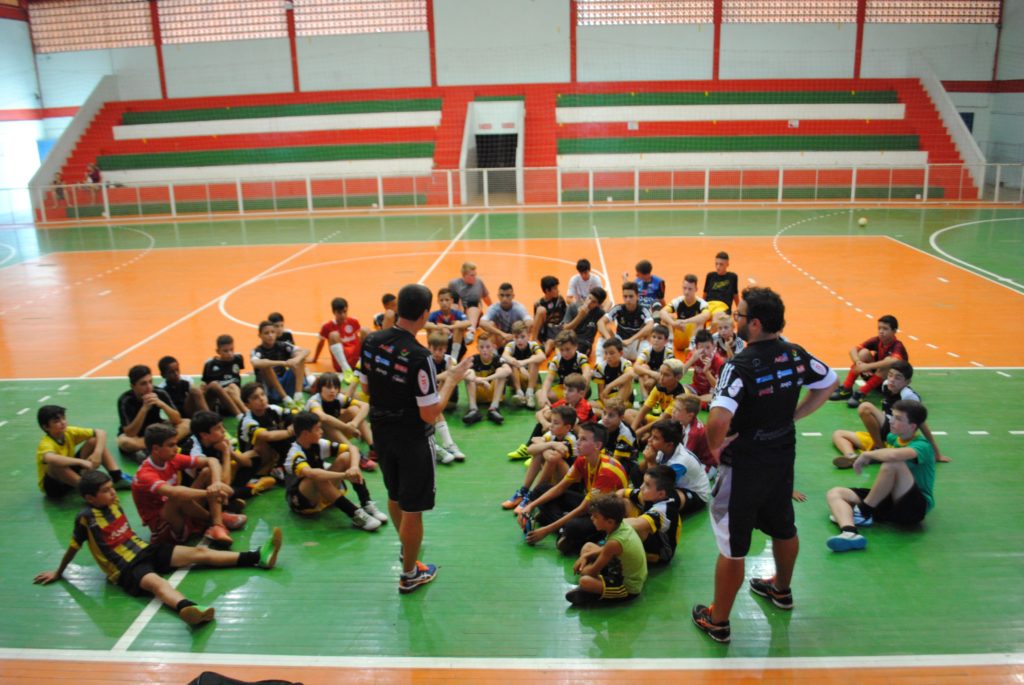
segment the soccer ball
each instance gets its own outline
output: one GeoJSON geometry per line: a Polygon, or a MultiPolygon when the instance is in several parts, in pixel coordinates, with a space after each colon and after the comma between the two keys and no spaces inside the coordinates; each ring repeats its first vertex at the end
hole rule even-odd
{"type": "Polygon", "coordinates": [[[864,227],[866,227],[868,223],[868,219],[865,217],[861,217],[858,221],[859,226],[863,228],[864,227]]]}

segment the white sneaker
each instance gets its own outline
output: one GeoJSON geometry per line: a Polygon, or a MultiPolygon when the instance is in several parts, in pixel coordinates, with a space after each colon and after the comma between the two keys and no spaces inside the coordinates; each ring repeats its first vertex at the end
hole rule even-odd
{"type": "Polygon", "coordinates": [[[362,507],[363,511],[382,523],[386,523],[389,519],[387,515],[378,509],[374,501],[370,500],[365,503],[362,507]]]}
{"type": "Polygon", "coordinates": [[[438,443],[435,442],[434,447],[436,458],[439,464],[446,465],[450,464],[455,460],[455,456],[447,449],[438,443]]]}
{"type": "Polygon", "coordinates": [[[519,406],[525,405],[526,399],[525,393],[521,390],[515,392],[514,396],[512,398],[513,403],[519,406]]]}
{"type": "Polygon", "coordinates": [[[526,395],[526,400],[525,400],[527,408],[532,409],[536,409],[536,399],[535,394],[531,393],[526,395]]]}
{"type": "Polygon", "coordinates": [[[374,531],[382,526],[382,522],[376,518],[372,516],[362,508],[358,508],[352,518],[353,526],[369,532],[374,531]]]}
{"type": "Polygon", "coordinates": [[[462,462],[466,460],[466,456],[459,448],[454,442],[452,442],[444,447],[445,450],[452,455],[455,461],[462,462]]]}

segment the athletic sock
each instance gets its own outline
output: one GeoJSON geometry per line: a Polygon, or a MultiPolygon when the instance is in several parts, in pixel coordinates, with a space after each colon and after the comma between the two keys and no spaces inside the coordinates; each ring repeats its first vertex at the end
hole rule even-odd
{"type": "Polygon", "coordinates": [[[340,366],[343,372],[351,372],[351,368],[348,363],[341,343],[330,344],[329,348],[332,355],[340,366]]]}
{"type": "Polygon", "coordinates": [[[176,610],[179,614],[184,608],[191,606],[196,606],[196,603],[192,601],[187,599],[182,599],[176,606],[176,610]]]}
{"type": "Polygon", "coordinates": [[[334,502],[334,506],[340,509],[340,510],[351,518],[356,514],[357,507],[350,502],[343,494],[334,502]]]}
{"type": "Polygon", "coordinates": [[[435,434],[440,437],[442,446],[452,445],[454,442],[451,436],[447,422],[443,418],[435,424],[435,434]]]}
{"type": "Polygon", "coordinates": [[[846,390],[852,390],[854,384],[859,374],[857,372],[853,367],[851,367],[845,380],[842,387],[846,390]]]}
{"type": "Polygon", "coordinates": [[[237,565],[239,567],[253,567],[257,566],[260,560],[260,550],[251,550],[250,551],[240,552],[237,565]]]}
{"type": "Polygon", "coordinates": [[[544,434],[544,430],[540,423],[536,423],[530,437],[531,438],[526,441],[528,445],[534,437],[540,437],[544,434]]]}
{"type": "Polygon", "coordinates": [[[117,483],[119,481],[123,479],[123,472],[117,468],[112,470],[107,470],[113,482],[117,483]]]}
{"type": "Polygon", "coordinates": [[[857,526],[850,525],[852,526],[844,526],[841,528],[841,532],[845,533],[858,534],[857,526]]]}
{"type": "Polygon", "coordinates": [[[875,508],[862,502],[858,507],[862,516],[865,518],[872,518],[875,512],[875,508]]]}
{"type": "Polygon", "coordinates": [[[356,493],[362,506],[372,499],[365,483],[353,483],[353,489],[356,493]]]}
{"type": "Polygon", "coordinates": [[[882,378],[876,375],[874,375],[866,381],[862,386],[859,392],[866,396],[871,392],[879,387],[882,382],[882,378]]]}
{"type": "Polygon", "coordinates": [[[452,343],[452,351],[451,355],[454,359],[458,359],[461,351],[461,343],[452,343]]]}

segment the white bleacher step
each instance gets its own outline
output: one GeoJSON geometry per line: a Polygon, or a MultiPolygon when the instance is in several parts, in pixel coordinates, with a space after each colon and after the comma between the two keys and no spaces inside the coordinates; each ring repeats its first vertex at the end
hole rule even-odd
{"type": "Polygon", "coordinates": [[[639,106],[561,107],[556,109],[556,121],[561,124],[582,123],[723,121],[847,120],[902,120],[905,116],[905,107],[902,103],[888,104],[865,103],[861,104],[753,104],[731,105],[673,105],[639,106]]]}
{"type": "Polygon", "coordinates": [[[558,155],[557,164],[560,169],[651,169],[672,170],[709,167],[715,169],[757,167],[774,169],[781,168],[843,168],[880,166],[891,167],[921,167],[927,163],[927,151],[769,151],[765,152],[692,153],[647,153],[558,155]]]}
{"type": "Polygon", "coordinates": [[[433,159],[429,157],[372,160],[360,160],[266,164],[181,167],[103,171],[106,182],[127,184],[224,182],[239,179],[248,181],[259,180],[276,180],[280,181],[322,177],[354,176],[372,178],[380,174],[385,177],[398,176],[429,175],[433,166],[433,159]]]}

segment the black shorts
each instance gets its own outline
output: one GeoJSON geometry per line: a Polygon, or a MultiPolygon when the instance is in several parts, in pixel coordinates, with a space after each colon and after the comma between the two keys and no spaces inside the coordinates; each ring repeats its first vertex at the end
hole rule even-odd
{"type": "Polygon", "coordinates": [[[147,594],[140,586],[143,577],[150,573],[161,575],[171,573],[174,569],[170,563],[175,545],[168,543],[158,543],[150,545],[140,552],[130,564],[121,572],[118,582],[119,586],[131,595],[136,596],[147,594]]]}
{"type": "Polygon", "coordinates": [[[374,428],[375,448],[379,457],[378,461],[389,499],[398,503],[402,511],[413,513],[431,510],[435,503],[435,457],[433,445],[423,428],[406,424],[391,424],[375,423],[374,428]]]}
{"type": "MultiPolygon", "coordinates": [[[[43,489],[46,496],[53,499],[59,499],[76,490],[76,488],[52,477],[48,474],[44,474],[43,483],[43,489]]],[[[73,466],[72,469],[81,476],[82,466],[73,466]]]]}
{"type": "MultiPolygon", "coordinates": [[[[877,521],[889,522],[904,525],[915,525],[924,519],[927,512],[927,500],[915,483],[897,502],[888,497],[876,507],[873,518],[877,521]]],[[[853,492],[863,501],[871,490],[863,488],[852,488],[853,492]]]]}
{"type": "Polygon", "coordinates": [[[793,538],[797,533],[792,503],[793,479],[793,461],[785,464],[738,469],[724,464],[719,467],[719,473],[713,490],[710,508],[711,520],[720,552],[728,558],[743,558],[749,551],[752,531],[756,528],[775,539],[786,540],[793,538]]]}
{"type": "Polygon", "coordinates": [[[695,493],[684,488],[676,489],[679,495],[682,506],[679,512],[680,516],[686,516],[704,508],[708,504],[695,493]]]}

